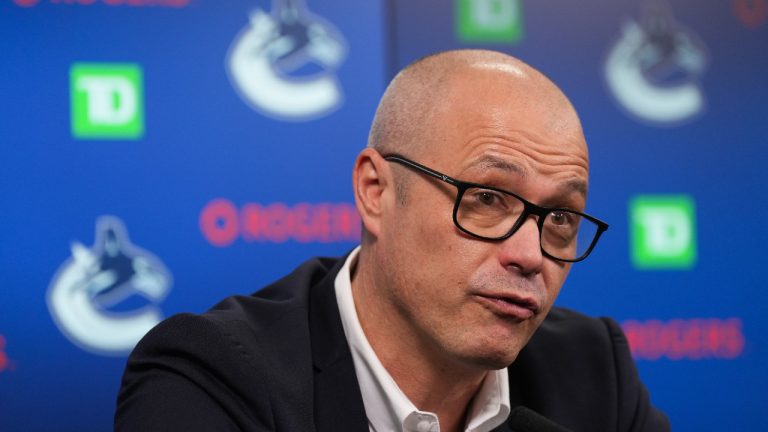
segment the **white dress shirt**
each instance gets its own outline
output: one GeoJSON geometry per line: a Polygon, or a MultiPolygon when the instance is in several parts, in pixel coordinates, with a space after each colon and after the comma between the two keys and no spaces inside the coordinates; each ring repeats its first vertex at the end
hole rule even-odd
{"type": "MultiPolygon", "coordinates": [[[[351,286],[351,270],[359,251],[359,246],[349,256],[335,279],[335,292],[344,330],[351,352],[358,381],[360,386],[369,426],[370,432],[440,432],[437,414],[418,410],[403,392],[382,364],[370,345],[361,327],[354,303],[351,286]]],[[[479,391],[473,399],[465,429],[466,432],[487,432],[501,424],[506,420],[510,412],[508,373],[505,369],[490,371],[486,376],[479,391]]]]}

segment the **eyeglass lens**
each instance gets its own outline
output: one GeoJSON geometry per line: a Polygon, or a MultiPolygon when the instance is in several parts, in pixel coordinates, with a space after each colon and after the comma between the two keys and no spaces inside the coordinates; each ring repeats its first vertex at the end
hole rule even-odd
{"type": "MultiPolygon", "coordinates": [[[[505,236],[515,227],[524,211],[525,205],[522,201],[514,196],[490,189],[471,187],[464,191],[456,211],[456,222],[464,229],[478,236],[489,238],[500,238],[505,236]]],[[[541,233],[541,247],[548,254],[556,258],[570,260],[576,259],[587,253],[599,229],[597,224],[579,214],[565,210],[556,210],[547,214],[543,222],[539,222],[541,233]]]]}

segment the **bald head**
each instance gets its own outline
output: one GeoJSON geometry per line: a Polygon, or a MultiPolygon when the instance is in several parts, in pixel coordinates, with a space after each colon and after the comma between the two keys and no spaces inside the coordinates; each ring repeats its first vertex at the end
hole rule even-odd
{"type": "Polygon", "coordinates": [[[562,91],[543,74],[518,59],[499,52],[484,50],[454,50],[431,55],[418,60],[403,69],[391,82],[380,101],[369,135],[368,145],[383,154],[396,153],[416,157],[426,150],[427,144],[434,142],[434,125],[439,114],[458,108],[456,104],[462,104],[464,108],[470,108],[473,103],[482,104],[481,92],[506,92],[510,103],[522,110],[533,110],[539,113],[545,127],[557,133],[569,129],[580,135],[581,127],[574,109],[562,91]],[[478,92],[474,101],[455,97],[458,87],[471,81],[477,86],[469,91],[478,92]]]}
{"type": "MultiPolygon", "coordinates": [[[[525,129],[534,131],[543,141],[563,143],[574,146],[574,151],[581,154],[587,160],[587,151],[579,119],[571,103],[559,88],[543,74],[520,60],[499,52],[484,50],[454,50],[431,55],[416,61],[401,71],[391,82],[380,101],[369,135],[368,145],[383,155],[397,154],[425,162],[437,152],[445,151],[445,144],[453,140],[457,134],[452,128],[464,122],[474,122],[476,116],[487,118],[494,115],[493,110],[519,113],[515,116],[498,115],[498,128],[525,129]]],[[[409,177],[398,177],[395,182],[399,203],[406,204],[409,177]]]]}

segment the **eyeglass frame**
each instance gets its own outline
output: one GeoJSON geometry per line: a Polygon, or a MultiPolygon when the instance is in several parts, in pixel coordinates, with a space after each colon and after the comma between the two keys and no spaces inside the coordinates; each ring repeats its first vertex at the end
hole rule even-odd
{"type": "Polygon", "coordinates": [[[588,257],[596,245],[600,237],[610,227],[607,223],[585,213],[566,208],[548,207],[540,206],[531,202],[512,192],[494,187],[471,182],[462,181],[451,177],[397,154],[382,155],[384,160],[397,163],[406,167],[428,175],[458,188],[452,215],[455,226],[468,235],[484,240],[493,241],[503,241],[515,234],[531,214],[537,216],[537,224],[539,231],[539,240],[541,253],[550,259],[570,263],[582,261],[588,257]],[[491,190],[512,196],[523,203],[523,211],[507,233],[499,237],[488,237],[476,234],[463,227],[458,220],[458,212],[464,192],[471,188],[477,188],[491,190]],[[542,245],[542,239],[543,225],[547,215],[558,210],[576,214],[596,224],[597,230],[591,243],[585,252],[580,256],[573,259],[558,258],[548,253],[542,245]]]}

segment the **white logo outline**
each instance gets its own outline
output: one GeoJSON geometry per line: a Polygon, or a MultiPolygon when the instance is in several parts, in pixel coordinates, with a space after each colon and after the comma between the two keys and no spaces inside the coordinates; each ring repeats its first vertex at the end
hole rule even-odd
{"type": "Polygon", "coordinates": [[[132,244],[122,221],[115,216],[102,216],[97,219],[94,244],[91,249],[76,241],[71,244],[72,256],[61,265],[50,282],[46,295],[46,301],[53,320],[62,333],[75,345],[91,353],[108,356],[120,356],[128,354],[143,335],[163,319],[163,314],[158,305],[167,295],[172,283],[172,276],[156,256],[132,244]],[[119,256],[130,260],[132,275],[127,280],[114,269],[101,269],[104,256],[119,256]],[[104,306],[114,306],[135,293],[143,297],[149,302],[144,306],[130,311],[116,312],[107,310],[104,306]],[[99,295],[99,302],[94,300],[99,295]]]}
{"type": "Polygon", "coordinates": [[[227,76],[240,98],[254,110],[268,117],[285,121],[310,121],[329,115],[341,107],[344,101],[343,91],[335,72],[346,57],[347,44],[340,32],[328,21],[309,12],[303,0],[276,0],[270,14],[258,8],[249,14],[249,24],[239,32],[233,41],[226,56],[227,76]],[[324,71],[306,76],[290,76],[291,72],[309,63],[317,64],[324,71]],[[286,27],[294,30],[299,29],[302,37],[283,31],[286,27]]]}
{"type": "Polygon", "coordinates": [[[634,119],[655,126],[676,126],[693,120],[704,112],[706,101],[699,79],[706,67],[707,59],[706,49],[693,32],[676,22],[668,5],[663,2],[650,3],[650,11],[642,22],[631,20],[624,23],[621,35],[608,52],[604,64],[604,76],[609,91],[622,109],[634,119]],[[687,79],[667,85],[660,85],[652,81],[647,70],[654,67],[666,71],[676,68],[688,75],[687,79]]]}

